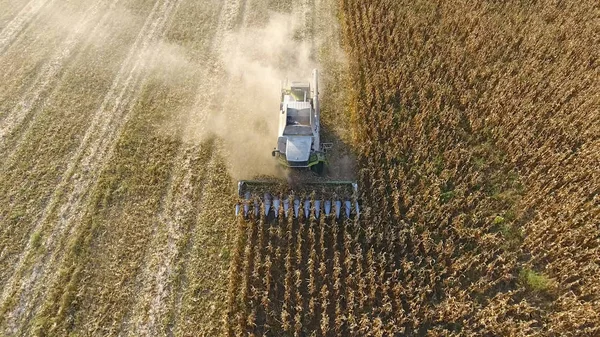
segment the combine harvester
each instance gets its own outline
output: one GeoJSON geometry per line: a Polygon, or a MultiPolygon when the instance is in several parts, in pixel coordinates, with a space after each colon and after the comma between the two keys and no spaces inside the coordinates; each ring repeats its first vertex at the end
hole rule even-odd
{"type": "Polygon", "coordinates": [[[238,192],[240,200],[236,206],[236,216],[241,215],[247,218],[251,217],[258,218],[264,214],[265,218],[270,221],[281,216],[287,216],[291,213],[294,218],[302,217],[309,218],[311,214],[318,218],[322,216],[335,216],[338,220],[342,217],[351,218],[359,215],[358,188],[355,181],[327,181],[321,176],[327,163],[327,150],[332,148],[332,143],[320,143],[320,114],[318,84],[318,70],[313,70],[313,86],[307,82],[292,82],[290,86],[282,85],[277,146],[271,154],[280,164],[291,169],[313,171],[312,179],[302,179],[294,184],[274,179],[258,180],[243,180],[238,182],[238,192]]]}

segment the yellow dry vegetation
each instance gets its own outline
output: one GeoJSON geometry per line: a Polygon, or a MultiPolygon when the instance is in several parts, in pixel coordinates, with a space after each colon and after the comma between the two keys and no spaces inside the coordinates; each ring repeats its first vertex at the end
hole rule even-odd
{"type": "Polygon", "coordinates": [[[596,1],[465,1],[339,0],[339,11],[351,78],[346,92],[352,121],[353,144],[358,160],[358,177],[364,211],[359,220],[341,222],[303,217],[266,224],[263,219],[240,220],[229,289],[228,335],[317,336],[382,336],[407,335],[452,336],[475,335],[506,336],[555,335],[594,336],[600,334],[600,189],[600,65],[600,8],[596,1]]]}
{"type": "MultiPolygon", "coordinates": [[[[114,1],[79,1],[72,3],[45,1],[23,2],[6,26],[0,27],[0,41],[10,41],[0,53],[4,79],[0,91],[0,156],[0,316],[0,335],[66,336],[71,335],[219,335],[225,304],[231,232],[225,221],[231,214],[232,184],[218,139],[211,137],[190,143],[182,135],[189,119],[198,118],[198,95],[206,90],[205,82],[216,86],[224,75],[205,76],[220,58],[213,44],[227,8],[220,2],[118,0],[114,1]],[[14,28],[18,32],[13,39],[9,33],[14,28]]],[[[235,16],[232,27],[240,22],[235,16]]],[[[217,112],[222,107],[212,103],[217,112]]]]}

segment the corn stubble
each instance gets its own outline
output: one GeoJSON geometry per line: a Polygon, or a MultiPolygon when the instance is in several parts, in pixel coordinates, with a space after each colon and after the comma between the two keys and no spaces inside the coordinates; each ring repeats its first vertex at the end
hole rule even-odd
{"type": "Polygon", "coordinates": [[[352,79],[349,93],[364,212],[358,220],[339,222],[329,219],[279,217],[277,222],[267,225],[263,219],[239,219],[237,246],[231,268],[227,328],[230,335],[319,336],[468,335],[566,335],[589,336],[600,334],[599,212],[600,160],[600,83],[598,18],[600,9],[595,1],[565,2],[481,2],[373,1],[339,0],[340,14],[352,79]],[[534,277],[518,277],[526,271],[534,277]],[[533,285],[528,279],[542,280],[533,285]]]}

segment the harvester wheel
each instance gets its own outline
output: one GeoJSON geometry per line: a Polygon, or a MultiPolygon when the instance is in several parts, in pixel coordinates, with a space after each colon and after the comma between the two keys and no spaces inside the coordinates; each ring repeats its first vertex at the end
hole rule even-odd
{"type": "Polygon", "coordinates": [[[322,175],[324,171],[324,162],[318,162],[317,164],[312,166],[311,169],[316,173],[319,175],[322,175]]]}

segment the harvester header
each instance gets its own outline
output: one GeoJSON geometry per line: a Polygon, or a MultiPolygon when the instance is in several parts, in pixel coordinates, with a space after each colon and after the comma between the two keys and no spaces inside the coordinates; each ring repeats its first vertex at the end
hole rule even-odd
{"type": "Polygon", "coordinates": [[[241,214],[245,217],[252,217],[259,218],[263,213],[266,219],[278,218],[281,214],[287,217],[292,211],[294,219],[303,216],[307,219],[311,214],[318,218],[322,215],[329,216],[335,215],[338,219],[342,216],[349,218],[358,216],[360,212],[358,200],[358,187],[357,183],[350,181],[306,182],[296,186],[292,186],[281,182],[254,180],[243,180],[238,182],[238,193],[240,201],[236,206],[236,216],[241,214]]]}

